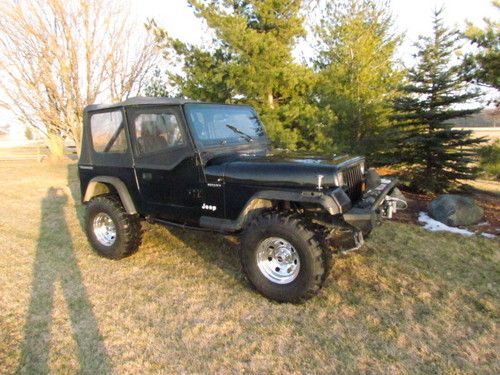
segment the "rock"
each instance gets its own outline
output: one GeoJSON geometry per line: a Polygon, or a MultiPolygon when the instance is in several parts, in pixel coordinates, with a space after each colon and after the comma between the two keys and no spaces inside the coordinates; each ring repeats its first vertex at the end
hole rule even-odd
{"type": "Polygon", "coordinates": [[[459,195],[445,194],[434,199],[428,206],[429,213],[432,218],[450,226],[463,226],[476,224],[481,221],[484,215],[483,209],[477,205],[475,201],[471,198],[459,195]]]}

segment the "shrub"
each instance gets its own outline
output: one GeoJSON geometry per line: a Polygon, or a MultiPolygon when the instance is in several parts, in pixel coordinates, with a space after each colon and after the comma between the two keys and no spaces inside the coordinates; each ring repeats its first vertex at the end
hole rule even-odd
{"type": "Polygon", "coordinates": [[[497,180],[500,180],[500,140],[496,140],[493,144],[486,145],[479,150],[480,166],[483,172],[497,180]]]}

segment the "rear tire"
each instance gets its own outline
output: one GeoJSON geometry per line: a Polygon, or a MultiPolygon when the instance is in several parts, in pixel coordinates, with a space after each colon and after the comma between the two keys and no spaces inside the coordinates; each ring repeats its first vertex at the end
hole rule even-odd
{"type": "Polygon", "coordinates": [[[326,276],[330,258],[324,254],[328,251],[316,238],[314,231],[308,227],[307,223],[290,213],[286,214],[271,212],[255,218],[252,222],[244,231],[241,241],[240,256],[243,269],[251,284],[263,295],[270,299],[280,302],[300,303],[314,296],[320,289],[326,276]]]}
{"type": "Polygon", "coordinates": [[[140,244],[141,240],[141,231],[139,219],[131,215],[127,214],[119,198],[113,195],[103,195],[92,199],[86,206],[86,213],[85,224],[87,237],[90,243],[97,253],[104,257],[111,259],[121,259],[134,253],[140,244]]]}

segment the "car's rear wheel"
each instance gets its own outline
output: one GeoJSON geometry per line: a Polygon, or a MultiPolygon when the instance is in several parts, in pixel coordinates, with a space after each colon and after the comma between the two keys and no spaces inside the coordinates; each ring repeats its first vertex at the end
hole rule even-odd
{"type": "Polygon", "coordinates": [[[323,254],[330,249],[324,248],[316,238],[316,234],[306,223],[293,214],[286,214],[270,212],[258,217],[245,229],[241,241],[240,256],[244,272],[253,286],[262,294],[271,299],[281,302],[300,303],[315,295],[321,287],[329,265],[327,261],[328,257],[323,254]]]}
{"type": "Polygon", "coordinates": [[[111,195],[104,195],[93,198],[86,206],[86,234],[93,248],[101,255],[107,258],[114,259],[121,259],[131,254],[136,251],[140,243],[141,235],[140,223],[137,217],[127,214],[118,197],[111,195]]]}

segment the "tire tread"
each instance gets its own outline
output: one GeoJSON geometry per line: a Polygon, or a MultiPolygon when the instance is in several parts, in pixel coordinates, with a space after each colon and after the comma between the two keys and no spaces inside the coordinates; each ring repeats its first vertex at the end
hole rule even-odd
{"type": "MultiPolygon", "coordinates": [[[[119,247],[117,245],[111,254],[105,254],[96,249],[100,254],[112,259],[121,259],[130,255],[135,252],[140,245],[142,240],[142,234],[140,221],[137,217],[128,214],[125,210],[118,196],[111,194],[96,196],[87,204],[87,223],[89,219],[89,212],[95,207],[105,207],[113,212],[119,222],[115,224],[123,228],[122,236],[123,240],[119,247]]],[[[92,243],[90,235],[87,230],[87,235],[92,243]]]]}
{"type": "MultiPolygon", "coordinates": [[[[326,261],[332,257],[327,255],[328,251],[323,245],[323,241],[316,235],[314,226],[309,224],[306,220],[300,218],[300,214],[292,211],[286,212],[268,211],[257,217],[249,223],[242,236],[240,252],[249,251],[244,248],[249,239],[248,237],[253,233],[262,232],[270,225],[279,224],[288,226],[306,242],[309,246],[309,250],[312,254],[314,264],[312,268],[315,272],[313,276],[314,282],[310,283],[302,294],[296,298],[283,300],[282,302],[302,303],[317,294],[326,278],[328,268],[330,264],[326,261]]],[[[244,275],[250,280],[249,270],[241,255],[244,275]]]]}

